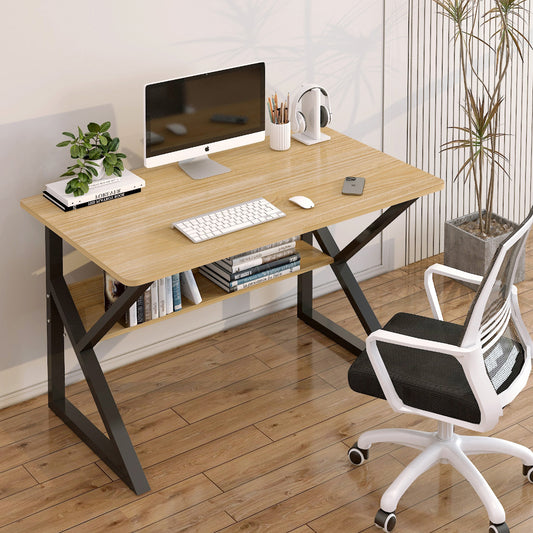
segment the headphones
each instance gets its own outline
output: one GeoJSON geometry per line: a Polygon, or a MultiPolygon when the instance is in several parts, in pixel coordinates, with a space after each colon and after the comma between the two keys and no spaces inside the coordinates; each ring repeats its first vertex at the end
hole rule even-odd
{"type": "Polygon", "coordinates": [[[320,104],[319,110],[320,116],[320,127],[326,127],[331,121],[331,113],[328,93],[323,87],[313,84],[303,84],[298,91],[292,107],[291,119],[293,132],[296,133],[304,132],[307,127],[307,122],[304,114],[302,110],[302,99],[305,94],[314,89],[319,89],[324,98],[324,102],[320,104]]]}

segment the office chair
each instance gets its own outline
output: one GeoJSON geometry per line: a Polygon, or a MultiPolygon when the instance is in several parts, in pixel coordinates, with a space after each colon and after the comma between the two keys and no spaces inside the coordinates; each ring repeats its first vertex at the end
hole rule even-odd
{"type": "Polygon", "coordinates": [[[392,442],[423,450],[400,474],[382,496],[374,523],[388,533],[396,524],[395,511],[400,498],[417,477],[437,463],[450,463],[469,481],[487,510],[490,522],[489,533],[509,533],[503,507],[481,474],[467,456],[480,453],[504,453],[520,458],[523,464],[523,474],[533,484],[533,452],[524,446],[493,437],[457,435],[454,431],[454,425],[480,432],[488,431],[496,425],[506,405],[510,403],[526,385],[530,373],[532,342],[520,314],[514,280],[518,261],[533,223],[533,208],[526,219],[499,247],[488,270],[483,277],[441,265],[432,265],[425,272],[425,287],[434,318],[402,313],[397,314],[382,328],[370,334],[366,341],[366,350],[359,355],[349,370],[349,385],[355,391],[387,400],[394,411],[421,415],[438,421],[438,429],[434,433],[402,429],[378,429],[364,432],[348,452],[352,464],[361,465],[368,457],[368,450],[373,443],[392,442]],[[444,321],[437,297],[433,280],[435,273],[479,286],[464,325],[444,321]]]}

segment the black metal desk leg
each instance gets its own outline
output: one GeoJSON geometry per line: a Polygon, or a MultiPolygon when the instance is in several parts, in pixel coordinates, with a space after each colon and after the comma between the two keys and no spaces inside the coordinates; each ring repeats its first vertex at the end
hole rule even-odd
{"type": "Polygon", "coordinates": [[[48,229],[47,231],[46,244],[46,279],[47,333],[47,356],[48,378],[48,403],[51,408],[53,404],[60,405],[64,403],[65,397],[65,376],[64,353],[64,330],[58,310],[54,300],[51,295],[52,278],[63,278],[62,240],[58,239],[48,238],[48,229]]]}
{"type": "MultiPolygon", "coordinates": [[[[390,207],[384,212],[342,250],[338,248],[328,228],[323,228],[313,232],[322,251],[334,258],[334,262],[330,265],[345,294],[367,334],[380,328],[380,324],[356,279],[347,264],[348,260],[365,246],[408,208],[417,199],[413,199],[390,207]]],[[[357,355],[365,348],[365,343],[360,339],[313,309],[313,296],[312,271],[298,276],[298,317],[308,324],[331,338],[344,347],[357,355]]],[[[313,235],[309,234],[302,235],[302,239],[311,244],[313,235]]]]}
{"type": "MultiPolygon", "coordinates": [[[[313,270],[298,276],[297,311],[297,316],[307,324],[322,333],[331,338],[337,343],[353,353],[358,354],[364,349],[364,342],[313,308],[313,270]]],[[[312,233],[302,234],[302,240],[312,245],[312,233]]]]}
{"type": "Polygon", "coordinates": [[[49,407],[100,457],[106,462],[137,495],[151,490],[148,483],[93,348],[97,343],[146,288],[149,284],[137,287],[128,287],[125,291],[96,324],[86,332],[63,275],[62,260],[62,239],[46,227],[46,259],[48,359],[49,407]],[[67,332],[94,400],[107,432],[107,437],[65,397],[64,329],[67,332]]]}
{"type": "MultiPolygon", "coordinates": [[[[298,275],[297,280],[297,317],[302,318],[308,315],[312,312],[313,304],[313,272],[311,271],[298,275]]],[[[301,240],[309,244],[312,244],[313,237],[311,233],[307,233],[301,236],[301,240]]]]}
{"type": "MultiPolygon", "coordinates": [[[[351,304],[367,334],[380,328],[381,326],[356,279],[345,261],[340,262],[334,262],[331,267],[339,282],[344,292],[351,304]]],[[[323,228],[316,231],[315,235],[319,244],[323,251],[334,258],[339,254],[339,250],[328,228],[323,228]]]]}

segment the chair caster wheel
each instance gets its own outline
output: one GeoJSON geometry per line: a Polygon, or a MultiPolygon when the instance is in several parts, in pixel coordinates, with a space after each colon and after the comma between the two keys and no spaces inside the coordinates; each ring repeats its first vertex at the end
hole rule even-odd
{"type": "Polygon", "coordinates": [[[382,530],[388,533],[392,531],[396,524],[396,516],[393,512],[389,514],[381,509],[379,509],[375,517],[375,522],[374,522],[376,526],[382,528],[382,530]]]}
{"type": "Polygon", "coordinates": [[[529,465],[523,465],[523,474],[527,479],[530,483],[533,483],[533,466],[529,465]]]}
{"type": "Polygon", "coordinates": [[[358,448],[357,442],[348,450],[348,457],[352,464],[357,465],[361,465],[368,457],[368,449],[364,449],[358,448]]]}
{"type": "Polygon", "coordinates": [[[500,524],[495,524],[491,523],[489,527],[489,533],[510,533],[510,532],[509,528],[505,522],[500,524]]]}

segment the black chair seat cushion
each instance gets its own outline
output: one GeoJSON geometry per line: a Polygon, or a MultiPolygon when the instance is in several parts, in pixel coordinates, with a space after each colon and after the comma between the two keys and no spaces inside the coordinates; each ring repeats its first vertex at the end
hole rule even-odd
{"type": "MultiPolygon", "coordinates": [[[[459,362],[451,355],[421,350],[417,350],[385,343],[378,343],[378,347],[398,395],[406,405],[443,415],[478,424],[480,420],[480,410],[459,362]]],[[[382,328],[388,331],[459,346],[464,334],[464,326],[421,316],[404,313],[398,313],[382,328]]],[[[351,366],[348,375],[349,385],[354,391],[384,399],[384,394],[365,350],[359,355],[351,366]]]]}

